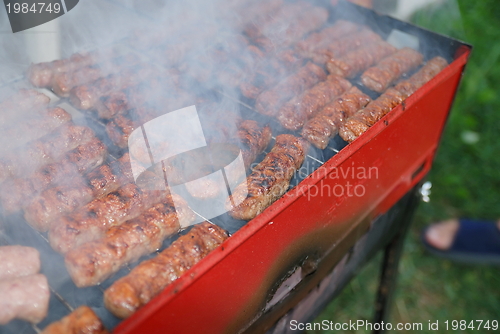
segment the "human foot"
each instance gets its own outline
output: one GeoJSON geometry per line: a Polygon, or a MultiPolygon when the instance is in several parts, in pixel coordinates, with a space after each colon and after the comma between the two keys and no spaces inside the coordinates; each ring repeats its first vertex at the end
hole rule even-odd
{"type": "MultiPolygon", "coordinates": [[[[426,231],[424,236],[426,241],[432,246],[440,250],[445,250],[449,249],[452,245],[460,225],[458,219],[452,219],[433,224],[428,227],[426,231]]],[[[496,223],[498,228],[500,231],[500,220],[496,223]]]]}
{"type": "Polygon", "coordinates": [[[454,219],[431,225],[422,233],[422,243],[427,250],[435,255],[455,261],[476,264],[493,264],[500,265],[500,222],[472,220],[463,218],[458,220],[454,219]]]}

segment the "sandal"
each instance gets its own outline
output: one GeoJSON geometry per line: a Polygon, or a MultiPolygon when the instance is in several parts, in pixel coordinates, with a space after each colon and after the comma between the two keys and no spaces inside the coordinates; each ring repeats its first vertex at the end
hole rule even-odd
{"type": "Polygon", "coordinates": [[[427,251],[437,256],[458,262],[472,264],[487,264],[500,265],[500,231],[497,226],[496,222],[488,221],[483,221],[461,218],[459,221],[459,227],[454,238],[452,245],[449,249],[445,250],[438,249],[429,244],[425,238],[428,228],[425,229],[421,235],[421,241],[427,251]]]}

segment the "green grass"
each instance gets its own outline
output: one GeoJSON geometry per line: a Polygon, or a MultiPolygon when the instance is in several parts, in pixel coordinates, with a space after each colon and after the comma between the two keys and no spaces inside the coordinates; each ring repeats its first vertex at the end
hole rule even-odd
{"type": "MultiPolygon", "coordinates": [[[[500,268],[461,265],[436,258],[424,252],[419,240],[420,230],[431,223],[443,219],[462,216],[492,219],[500,219],[500,0],[463,0],[457,1],[451,0],[438,7],[430,7],[416,14],[412,21],[421,26],[465,41],[475,46],[460,88],[435,162],[429,178],[433,185],[430,203],[421,203],[406,243],[400,267],[400,275],[390,322],[420,322],[427,324],[439,320],[441,327],[439,331],[428,331],[425,325],[423,333],[445,333],[443,322],[447,320],[500,320],[500,268]],[[476,143],[466,140],[472,134],[480,139],[476,143]]],[[[336,300],[332,302],[315,321],[326,319],[339,322],[362,319],[371,321],[380,260],[380,256],[365,267],[336,300]]],[[[485,331],[464,330],[455,333],[484,333],[485,331]]]]}

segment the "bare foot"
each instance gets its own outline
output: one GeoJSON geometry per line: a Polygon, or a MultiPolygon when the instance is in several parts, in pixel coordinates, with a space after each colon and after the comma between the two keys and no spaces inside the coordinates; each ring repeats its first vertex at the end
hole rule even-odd
{"type": "Polygon", "coordinates": [[[454,237],[459,227],[458,220],[454,219],[444,221],[431,225],[427,230],[425,237],[427,242],[432,246],[438,249],[443,250],[449,249],[453,243],[454,237]]]}
{"type": "MultiPolygon", "coordinates": [[[[445,250],[449,249],[452,245],[457,231],[459,227],[459,223],[457,219],[449,219],[451,220],[444,221],[431,225],[427,230],[425,237],[427,242],[432,246],[436,248],[441,250],[445,250]]],[[[500,230],[500,219],[497,223],[497,226],[500,230]]]]}

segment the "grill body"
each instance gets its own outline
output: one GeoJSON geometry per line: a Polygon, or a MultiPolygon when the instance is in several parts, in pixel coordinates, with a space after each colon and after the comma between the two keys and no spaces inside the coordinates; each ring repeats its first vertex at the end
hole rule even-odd
{"type": "MultiPolygon", "coordinates": [[[[286,311],[286,307],[269,307],[269,303],[280,284],[300,268],[299,283],[277,304],[291,307],[307,294],[323,278],[370,227],[371,222],[390,208],[424,177],[431,167],[445,123],[470,52],[470,47],[455,41],[435,51],[448,54],[454,62],[355,141],[347,146],[261,214],[244,226],[220,247],[165,290],[145,307],[115,328],[115,333],[221,333],[242,332],[265,314],[270,322],[286,311]],[[377,177],[362,178],[352,174],[352,167],[378,170],[377,177]],[[345,190],[341,197],[339,189],[347,187],[361,186],[367,191],[361,196],[349,196],[345,190]]],[[[402,30],[428,35],[432,33],[386,17],[377,18],[377,24],[385,23],[402,30]]],[[[363,10],[363,15],[372,20],[377,14],[363,10]]],[[[438,45],[442,39],[452,41],[436,34],[433,41],[438,45]]]]}

